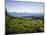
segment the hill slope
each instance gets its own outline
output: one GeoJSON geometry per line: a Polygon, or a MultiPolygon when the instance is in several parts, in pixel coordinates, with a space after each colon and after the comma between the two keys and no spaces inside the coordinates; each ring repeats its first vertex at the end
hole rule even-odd
{"type": "Polygon", "coordinates": [[[8,33],[30,33],[34,32],[32,33],[39,32],[43,32],[44,30],[44,26],[43,19],[38,19],[36,20],[32,18],[28,19],[20,17],[7,16],[6,17],[6,29],[8,33]]]}

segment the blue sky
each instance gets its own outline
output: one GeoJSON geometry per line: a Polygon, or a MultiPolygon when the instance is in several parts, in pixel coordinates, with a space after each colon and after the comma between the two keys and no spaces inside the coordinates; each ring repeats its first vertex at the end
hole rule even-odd
{"type": "Polygon", "coordinates": [[[8,12],[12,12],[21,13],[43,13],[43,8],[44,4],[39,2],[28,2],[18,1],[10,0],[6,0],[6,7],[8,12]]]}

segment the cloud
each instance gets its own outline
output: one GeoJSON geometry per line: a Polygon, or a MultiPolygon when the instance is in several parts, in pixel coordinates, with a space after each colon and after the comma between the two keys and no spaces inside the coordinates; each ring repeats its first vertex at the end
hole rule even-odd
{"type": "Polygon", "coordinates": [[[31,13],[32,11],[32,9],[26,8],[16,8],[16,12],[19,13],[31,13]]]}

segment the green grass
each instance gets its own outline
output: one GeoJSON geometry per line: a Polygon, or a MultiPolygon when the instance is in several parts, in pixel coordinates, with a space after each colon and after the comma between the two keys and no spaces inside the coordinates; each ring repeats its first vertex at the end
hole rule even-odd
{"type": "Polygon", "coordinates": [[[32,18],[29,19],[23,18],[18,17],[6,16],[6,31],[9,33],[32,33],[39,32],[43,32],[44,30],[44,26],[43,19],[38,19],[36,20],[32,18]]]}

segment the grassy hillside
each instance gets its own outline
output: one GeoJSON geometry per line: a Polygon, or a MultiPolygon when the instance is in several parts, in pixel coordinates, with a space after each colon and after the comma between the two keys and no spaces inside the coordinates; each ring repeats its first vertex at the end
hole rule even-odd
{"type": "Polygon", "coordinates": [[[32,33],[39,32],[43,32],[44,30],[44,24],[43,19],[38,19],[36,20],[32,18],[29,19],[20,17],[16,17],[10,16],[6,16],[6,29],[7,33],[32,33]]]}

